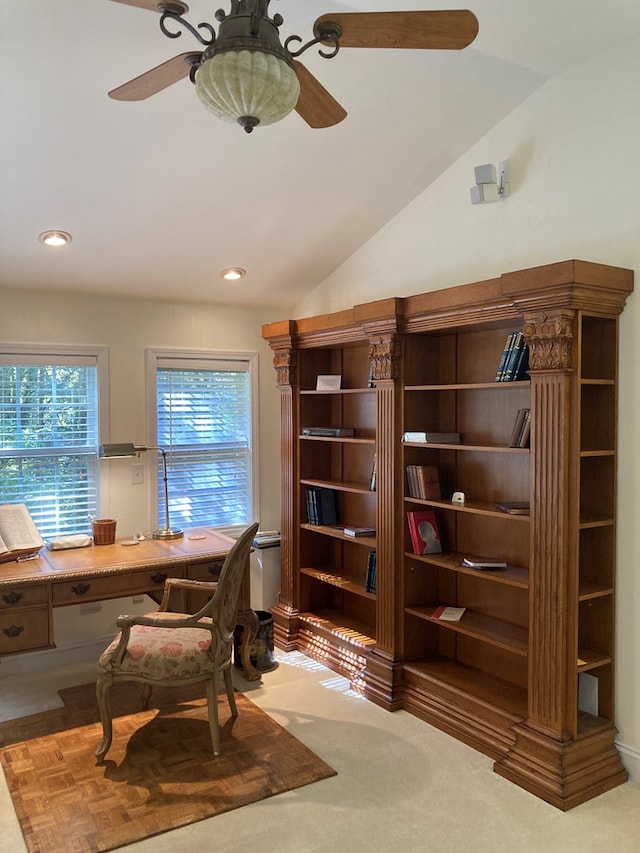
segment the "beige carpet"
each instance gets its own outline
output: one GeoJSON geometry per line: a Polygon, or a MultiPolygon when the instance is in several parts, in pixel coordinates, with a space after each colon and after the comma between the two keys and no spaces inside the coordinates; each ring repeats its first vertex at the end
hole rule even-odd
{"type": "Polygon", "coordinates": [[[113,686],[114,740],[104,765],[97,765],[93,754],[101,733],[93,683],[60,691],[64,708],[0,723],[0,759],[29,853],[81,853],[107,851],[335,775],[335,771],[244,696],[236,693],[239,716],[231,719],[226,699],[220,699],[221,756],[212,755],[202,684],[186,690],[157,689],[152,699],[153,708],[146,712],[139,711],[139,692],[136,685],[113,686]]]}

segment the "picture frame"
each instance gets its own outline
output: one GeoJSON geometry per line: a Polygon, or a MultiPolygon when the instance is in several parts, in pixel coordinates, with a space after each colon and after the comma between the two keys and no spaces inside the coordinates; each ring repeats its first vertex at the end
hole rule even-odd
{"type": "Polygon", "coordinates": [[[317,375],[316,390],[321,391],[329,391],[340,390],[341,386],[341,375],[317,375]]]}

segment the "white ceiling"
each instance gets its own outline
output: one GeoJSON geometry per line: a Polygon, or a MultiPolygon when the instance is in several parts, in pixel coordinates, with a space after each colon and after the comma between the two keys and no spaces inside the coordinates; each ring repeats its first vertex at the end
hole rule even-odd
{"type": "MultiPolygon", "coordinates": [[[[310,38],[314,19],[325,12],[471,8],[481,23],[478,38],[465,51],[400,51],[343,49],[334,60],[322,60],[312,48],[302,61],[348,112],[347,120],[333,128],[312,131],[295,112],[281,122],[248,135],[235,125],[220,122],[201,106],[188,79],[144,101],[127,103],[110,100],[106,92],[182,51],[201,49],[188,32],[174,42],[161,35],[156,14],[105,0],[0,0],[0,286],[135,296],[160,299],[288,307],[309,292],[511,110],[548,79],[588,57],[640,35],[640,4],[635,0],[481,0],[469,3],[416,0],[272,0],[270,12],[284,15],[281,34],[310,38]],[[74,240],[66,249],[49,250],[37,241],[37,234],[53,227],[71,232],[74,240]],[[249,271],[242,283],[231,285],[218,278],[218,270],[235,264],[249,271]]],[[[190,22],[213,22],[216,8],[230,9],[228,0],[190,0],[190,22]]]]}

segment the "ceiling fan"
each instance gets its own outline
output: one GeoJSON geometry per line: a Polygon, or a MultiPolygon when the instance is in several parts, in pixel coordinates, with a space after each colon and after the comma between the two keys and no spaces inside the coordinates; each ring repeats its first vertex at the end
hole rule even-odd
{"type": "Polygon", "coordinates": [[[110,98],[127,101],[143,100],[189,75],[203,104],[220,118],[237,122],[249,134],[256,126],[274,123],[295,110],[311,128],[335,126],[347,116],[344,109],[297,58],[313,45],[319,45],[319,54],[325,58],[333,58],[342,47],[425,49],[462,49],[473,41],[478,31],[478,21],[472,12],[465,10],[434,11],[335,13],[323,15],[314,22],[312,39],[305,44],[294,34],[281,43],[279,30],[284,20],[280,14],[269,17],[268,8],[271,0],[232,0],[230,13],[220,9],[214,15],[219,25],[217,36],[213,26],[205,22],[193,25],[184,17],[190,8],[181,0],[114,0],[121,3],[160,13],[161,33],[170,38],[178,38],[185,29],[201,43],[203,50],[182,53],[109,92],[110,98]]]}

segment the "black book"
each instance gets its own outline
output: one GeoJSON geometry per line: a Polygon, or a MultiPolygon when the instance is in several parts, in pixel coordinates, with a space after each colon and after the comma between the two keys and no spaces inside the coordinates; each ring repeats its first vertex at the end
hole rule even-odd
{"type": "Polygon", "coordinates": [[[523,341],[519,351],[518,356],[513,371],[512,381],[521,381],[528,378],[527,373],[529,366],[529,348],[523,341]]]}
{"type": "Polygon", "coordinates": [[[338,523],[338,517],[337,498],[335,490],[321,487],[311,487],[307,489],[307,512],[309,523],[313,525],[334,526],[338,523]]]}
{"type": "Polygon", "coordinates": [[[506,363],[511,353],[515,336],[518,332],[513,331],[507,335],[504,347],[496,372],[495,381],[503,381],[506,363]]]}
{"type": "Polygon", "coordinates": [[[369,551],[368,558],[365,583],[365,591],[371,593],[376,593],[376,564],[377,562],[376,551],[369,551]]]}
{"type": "Polygon", "coordinates": [[[519,357],[524,346],[523,332],[519,330],[514,333],[513,340],[504,367],[500,381],[513,381],[515,377],[515,366],[518,361],[519,357]]]}

